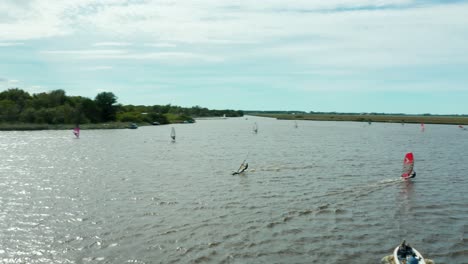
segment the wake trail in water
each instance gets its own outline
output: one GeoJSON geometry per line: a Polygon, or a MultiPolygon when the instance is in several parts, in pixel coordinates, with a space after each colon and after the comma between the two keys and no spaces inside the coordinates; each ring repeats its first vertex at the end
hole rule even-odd
{"type": "Polygon", "coordinates": [[[306,216],[313,214],[331,213],[336,215],[343,213],[352,204],[373,193],[398,184],[402,182],[402,178],[390,178],[366,185],[352,187],[344,189],[330,191],[324,194],[312,196],[309,200],[313,200],[317,201],[317,205],[313,208],[309,208],[301,210],[292,210],[285,213],[278,217],[279,219],[273,221],[268,224],[267,227],[271,228],[279,224],[282,224],[290,221],[297,217],[306,216]]]}
{"type": "Polygon", "coordinates": [[[278,166],[259,167],[253,168],[247,171],[252,172],[257,172],[255,171],[264,172],[275,172],[293,170],[304,170],[309,169],[317,167],[313,165],[299,166],[294,166],[276,165],[278,166]]]}

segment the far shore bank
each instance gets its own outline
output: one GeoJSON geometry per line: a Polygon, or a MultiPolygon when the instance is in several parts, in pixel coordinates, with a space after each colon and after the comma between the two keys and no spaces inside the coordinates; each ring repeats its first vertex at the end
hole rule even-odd
{"type": "Polygon", "coordinates": [[[397,123],[417,123],[434,124],[457,125],[468,125],[468,117],[460,116],[437,116],[433,115],[429,116],[417,115],[360,115],[338,114],[249,114],[255,116],[275,118],[282,120],[301,120],[324,121],[340,121],[363,122],[374,122],[397,123]]]}
{"type": "MultiPolygon", "coordinates": [[[[62,130],[73,129],[76,125],[68,124],[41,124],[19,123],[0,123],[0,131],[23,131],[46,130],[62,130]]],[[[84,124],[80,124],[80,129],[88,130],[93,129],[128,129],[131,123],[127,122],[106,122],[108,123],[84,124]]],[[[147,123],[137,123],[138,126],[151,126],[151,124],[147,123]]]]}

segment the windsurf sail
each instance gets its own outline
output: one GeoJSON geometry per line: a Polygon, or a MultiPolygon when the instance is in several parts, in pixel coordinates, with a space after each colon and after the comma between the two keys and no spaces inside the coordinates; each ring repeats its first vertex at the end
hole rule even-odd
{"type": "Polygon", "coordinates": [[[247,171],[248,166],[248,162],[247,164],[246,160],[244,160],[236,172],[235,171],[232,175],[240,174],[244,172],[246,169],[247,171]]]}
{"type": "Polygon", "coordinates": [[[258,131],[258,127],[256,122],[255,121],[253,128],[254,133],[257,133],[258,131]]]}
{"type": "Polygon", "coordinates": [[[79,138],[80,133],[80,129],[78,126],[73,129],[73,133],[77,139],[78,138],[79,138]]]}
{"type": "Polygon", "coordinates": [[[403,168],[401,177],[405,178],[409,178],[411,175],[413,171],[414,165],[414,157],[412,152],[410,152],[406,154],[403,162],[403,168]]]}
{"type": "Polygon", "coordinates": [[[421,131],[424,132],[425,128],[425,127],[424,123],[421,123],[421,131]]]}
{"type": "Polygon", "coordinates": [[[171,137],[174,142],[176,138],[176,135],[174,127],[172,127],[170,137],[171,137]]]}

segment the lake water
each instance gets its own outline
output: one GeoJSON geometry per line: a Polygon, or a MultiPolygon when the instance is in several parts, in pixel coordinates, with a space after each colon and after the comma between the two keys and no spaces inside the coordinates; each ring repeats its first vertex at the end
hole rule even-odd
{"type": "Polygon", "coordinates": [[[293,122],[265,118],[250,117],[222,120],[200,120],[194,124],[176,125],[177,143],[170,142],[170,126],[141,127],[136,130],[82,130],[80,139],[74,139],[70,131],[0,132],[0,263],[377,263],[404,239],[426,256],[438,263],[468,263],[468,174],[468,131],[462,131],[455,126],[427,125],[424,133],[417,124],[398,124],[298,121],[298,129],[293,122]],[[400,180],[403,157],[409,150],[415,154],[417,177],[411,181],[400,180]],[[245,158],[251,171],[242,176],[231,176],[245,158]],[[258,124],[258,135],[252,132],[254,122],[258,124]]]}

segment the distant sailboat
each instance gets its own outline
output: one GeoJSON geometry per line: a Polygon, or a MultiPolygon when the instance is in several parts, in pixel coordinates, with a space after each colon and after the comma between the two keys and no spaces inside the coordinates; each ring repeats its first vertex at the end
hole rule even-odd
{"type": "Polygon", "coordinates": [[[421,132],[424,132],[425,131],[425,127],[424,123],[421,123],[421,132]]]}
{"type": "Polygon", "coordinates": [[[254,133],[258,133],[258,127],[256,122],[255,122],[253,127],[253,131],[254,133]]]}
{"type": "Polygon", "coordinates": [[[173,142],[175,142],[176,138],[176,135],[174,127],[172,127],[170,137],[171,137],[173,142]]]}
{"type": "Polygon", "coordinates": [[[73,133],[77,139],[78,138],[79,138],[80,133],[80,129],[79,126],[77,126],[73,129],[73,133]]]}

